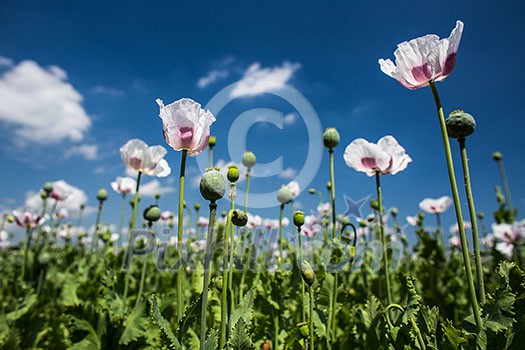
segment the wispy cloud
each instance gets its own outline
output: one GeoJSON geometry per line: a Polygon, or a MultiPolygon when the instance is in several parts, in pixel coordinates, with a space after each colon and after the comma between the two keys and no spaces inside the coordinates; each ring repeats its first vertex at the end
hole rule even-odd
{"type": "Polygon", "coordinates": [[[92,123],[90,116],[86,113],[81,103],[84,97],[67,81],[67,72],[56,66],[42,67],[33,60],[25,60],[13,66],[0,77],[0,121],[4,122],[13,128],[13,142],[20,146],[24,146],[28,143],[51,144],[66,140],[81,141],[92,123]]]}
{"type": "Polygon", "coordinates": [[[291,167],[285,169],[278,175],[280,178],[287,179],[291,179],[295,178],[297,174],[297,170],[291,167]]]}
{"type": "Polygon", "coordinates": [[[232,90],[230,93],[230,97],[234,98],[244,96],[251,96],[263,93],[277,90],[284,87],[298,69],[301,68],[301,64],[297,63],[291,63],[286,61],[280,66],[262,68],[260,63],[256,62],[249,66],[247,70],[244,72],[243,77],[232,90]]]}
{"type": "Polygon", "coordinates": [[[229,73],[227,70],[219,70],[216,69],[209,71],[207,75],[198,79],[197,83],[197,87],[202,88],[200,89],[204,88],[220,79],[228,77],[229,73]]]}
{"type": "MultiPolygon", "coordinates": [[[[68,193],[68,197],[63,201],[58,202],[57,209],[61,208],[65,208],[70,212],[78,212],[81,205],[87,204],[88,200],[86,193],[82,190],[74,186],[69,184],[63,180],[53,181],[53,186],[58,186],[68,193]]],[[[42,205],[42,199],[39,192],[26,192],[26,198],[24,208],[29,209],[37,213],[41,211],[42,205]]],[[[85,210],[85,214],[92,213],[96,211],[96,207],[90,207],[86,206],[85,210]]]]}
{"type": "Polygon", "coordinates": [[[149,182],[140,186],[140,188],[139,192],[141,196],[147,196],[152,197],[156,195],[156,194],[160,194],[162,195],[168,193],[174,192],[175,188],[168,186],[163,186],[158,179],[154,179],[149,182]]]}
{"type": "Polygon", "coordinates": [[[98,94],[108,95],[110,96],[117,97],[121,97],[125,96],[125,92],[121,90],[115,88],[103,86],[101,85],[97,85],[91,90],[94,92],[98,94]]]}
{"type": "Polygon", "coordinates": [[[284,125],[293,125],[297,119],[298,117],[299,116],[295,113],[293,112],[287,114],[283,117],[283,121],[284,125]]]}
{"type": "Polygon", "coordinates": [[[81,156],[88,160],[96,160],[98,157],[98,146],[93,144],[85,144],[77,146],[76,146],[69,148],[66,152],[64,157],[69,158],[73,156],[81,156]]]}
{"type": "Polygon", "coordinates": [[[10,59],[6,57],[0,55],[0,67],[9,67],[13,65],[13,60],[10,59]]]}

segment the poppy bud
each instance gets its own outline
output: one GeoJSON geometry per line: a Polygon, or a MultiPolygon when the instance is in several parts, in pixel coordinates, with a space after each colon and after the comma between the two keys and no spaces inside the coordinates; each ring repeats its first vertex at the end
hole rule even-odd
{"type": "Polygon", "coordinates": [[[40,197],[43,199],[47,199],[49,197],[49,193],[43,190],[40,193],[40,197]]]}
{"type": "Polygon", "coordinates": [[[197,211],[200,210],[200,203],[196,202],[194,205],[194,209],[197,211]]]}
{"type": "Polygon", "coordinates": [[[300,267],[300,271],[304,282],[310,286],[314,283],[315,278],[315,274],[311,266],[307,260],[303,260],[300,267]]]}
{"type": "Polygon", "coordinates": [[[102,202],[106,200],[108,196],[108,194],[106,190],[102,188],[103,189],[99,189],[99,190],[96,197],[99,202],[102,202]]]}
{"type": "Polygon", "coordinates": [[[398,209],[395,207],[394,207],[390,209],[390,214],[394,217],[396,217],[398,214],[398,209]]]}
{"type": "Polygon", "coordinates": [[[497,151],[492,153],[492,158],[496,161],[501,161],[503,158],[503,156],[501,152],[500,152],[497,151]]]}
{"type": "Polygon", "coordinates": [[[218,171],[214,169],[210,169],[201,177],[200,184],[200,192],[204,199],[214,202],[215,201],[222,198],[224,196],[226,189],[226,183],[224,178],[222,174],[218,171]]]}
{"type": "Polygon", "coordinates": [[[301,211],[295,211],[293,215],[293,219],[294,225],[298,227],[299,228],[303,225],[304,225],[305,220],[304,213],[301,211]]]}
{"type": "Polygon", "coordinates": [[[242,158],[242,162],[244,166],[248,168],[252,168],[256,163],[256,157],[254,153],[250,151],[246,151],[248,152],[245,152],[242,158]]]}
{"type": "Polygon", "coordinates": [[[248,218],[245,212],[241,210],[234,210],[232,214],[232,218],[231,219],[233,224],[236,226],[242,227],[246,225],[248,220],[248,218]]]}
{"type": "Polygon", "coordinates": [[[53,188],[53,183],[49,182],[46,182],[43,187],[43,190],[48,193],[48,194],[52,192],[53,188]]]}
{"type": "Polygon", "coordinates": [[[316,192],[317,191],[313,188],[311,188],[308,190],[309,194],[315,194],[316,192]]]}
{"type": "Polygon", "coordinates": [[[222,211],[221,213],[221,217],[224,218],[227,216],[227,212],[226,211],[222,211]]]}
{"type": "Polygon", "coordinates": [[[340,140],[340,136],[338,132],[335,128],[331,127],[332,128],[327,128],[323,135],[323,145],[329,149],[333,149],[339,144],[340,140]]]}
{"type": "Polygon", "coordinates": [[[232,165],[228,167],[227,176],[228,180],[232,183],[236,182],[239,178],[239,170],[237,166],[236,165],[232,165]]]}
{"type": "Polygon", "coordinates": [[[279,202],[280,203],[284,205],[292,201],[294,197],[292,192],[288,186],[283,185],[278,191],[277,194],[277,198],[279,202]]]}
{"type": "Polygon", "coordinates": [[[483,220],[485,216],[484,212],[481,212],[481,211],[477,213],[477,217],[481,220],[483,220]]]}
{"type": "Polygon", "coordinates": [[[326,184],[326,188],[327,190],[331,190],[332,187],[331,182],[327,182],[326,184]]]}
{"type": "Polygon", "coordinates": [[[208,146],[209,144],[210,149],[214,147],[216,144],[216,137],[214,136],[210,136],[208,142],[208,146]]]}
{"type": "Polygon", "coordinates": [[[450,114],[446,121],[447,132],[449,137],[457,139],[461,139],[465,138],[470,135],[474,132],[476,127],[476,123],[472,115],[468,114],[461,110],[457,110],[450,113],[450,114]]]}
{"type": "Polygon", "coordinates": [[[370,207],[374,210],[379,210],[379,202],[377,200],[373,199],[371,200],[370,201],[370,207]]]}
{"type": "Polygon", "coordinates": [[[38,262],[42,265],[48,265],[51,260],[51,255],[47,252],[45,251],[40,254],[39,254],[38,258],[38,262]]]}
{"type": "Polygon", "coordinates": [[[159,220],[161,216],[161,212],[160,208],[156,205],[151,205],[144,210],[143,215],[144,219],[149,222],[155,222],[159,220]]]}
{"type": "Polygon", "coordinates": [[[154,198],[158,200],[159,198],[160,200],[161,194],[160,193],[156,193],[154,197],[154,198]]]}

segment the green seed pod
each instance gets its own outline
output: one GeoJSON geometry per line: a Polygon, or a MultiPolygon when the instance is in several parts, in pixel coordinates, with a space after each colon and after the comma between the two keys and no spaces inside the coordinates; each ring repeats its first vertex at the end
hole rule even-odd
{"type": "Polygon", "coordinates": [[[151,205],[145,209],[143,213],[143,216],[146,221],[151,222],[155,222],[159,220],[161,216],[161,212],[160,208],[156,205],[151,205]]]}
{"type": "Polygon", "coordinates": [[[370,201],[370,207],[374,210],[379,210],[379,202],[377,200],[373,199],[371,200],[370,201]]]}
{"type": "Polygon", "coordinates": [[[419,212],[418,215],[419,222],[420,220],[421,222],[424,218],[425,214],[423,212],[419,212]]]}
{"type": "Polygon", "coordinates": [[[395,207],[394,207],[390,209],[390,214],[394,217],[396,217],[398,214],[398,209],[395,207]]]}
{"type": "Polygon", "coordinates": [[[108,196],[108,191],[102,188],[103,189],[99,189],[99,190],[96,197],[99,202],[102,202],[106,200],[108,196]]]}
{"type": "Polygon", "coordinates": [[[46,182],[43,187],[42,189],[49,194],[53,191],[53,183],[50,182],[46,182]]]}
{"type": "Polygon", "coordinates": [[[292,201],[293,199],[293,194],[289,187],[284,185],[278,190],[277,194],[277,198],[280,204],[286,204],[292,201]]]}
{"type": "Polygon", "coordinates": [[[250,169],[251,168],[256,164],[256,157],[254,153],[250,151],[246,151],[248,152],[245,152],[242,158],[242,162],[244,166],[250,169]]]}
{"type": "Polygon", "coordinates": [[[160,193],[156,193],[154,197],[154,198],[158,200],[159,198],[160,200],[161,194],[160,193]]]}
{"type": "Polygon", "coordinates": [[[480,211],[477,213],[477,217],[481,220],[483,220],[485,216],[484,212],[480,211]]]}
{"type": "Polygon", "coordinates": [[[332,128],[327,128],[323,135],[323,145],[329,149],[333,149],[339,144],[340,140],[340,136],[338,132],[335,128],[331,127],[332,128]]]}
{"type": "Polygon", "coordinates": [[[461,110],[457,110],[450,113],[450,114],[446,121],[447,132],[449,137],[457,139],[461,139],[465,138],[470,135],[474,132],[476,127],[476,123],[472,115],[468,114],[461,110]]]}
{"type": "Polygon", "coordinates": [[[195,208],[195,210],[198,210],[196,211],[200,210],[201,206],[202,205],[198,202],[195,202],[195,204],[193,204],[193,208],[195,208]]]}
{"type": "Polygon", "coordinates": [[[7,217],[7,222],[10,223],[14,223],[15,221],[14,215],[13,217],[11,214],[8,214],[7,217]]]}
{"type": "Polygon", "coordinates": [[[303,260],[300,267],[300,271],[304,282],[310,286],[314,283],[315,278],[315,274],[311,266],[307,260],[303,260]]]}
{"type": "Polygon", "coordinates": [[[51,260],[51,255],[46,251],[45,251],[40,254],[39,254],[38,258],[38,262],[42,265],[48,265],[51,260]]]}
{"type": "Polygon", "coordinates": [[[248,220],[247,214],[244,211],[240,210],[234,210],[231,218],[232,222],[235,226],[242,227],[246,225],[248,220]]]}
{"type": "Polygon", "coordinates": [[[212,148],[216,145],[216,137],[214,136],[210,136],[208,142],[209,147],[212,148]]]}
{"type": "Polygon", "coordinates": [[[222,211],[221,213],[221,217],[224,218],[229,214],[225,211],[222,211]]]}
{"type": "Polygon", "coordinates": [[[327,190],[331,190],[332,187],[331,182],[327,182],[326,184],[326,188],[327,190]]]}
{"type": "Polygon", "coordinates": [[[228,180],[232,183],[236,182],[239,178],[239,171],[238,166],[234,165],[230,165],[232,166],[228,166],[227,176],[228,180]]]}
{"type": "Polygon", "coordinates": [[[492,153],[492,158],[496,161],[501,161],[503,158],[503,156],[501,152],[496,151],[492,153]]]}
{"type": "Polygon", "coordinates": [[[308,190],[309,194],[316,194],[316,190],[313,188],[311,188],[308,190]]]}
{"type": "Polygon", "coordinates": [[[49,197],[49,193],[43,190],[40,193],[40,197],[43,199],[47,199],[49,197]]]}
{"type": "Polygon", "coordinates": [[[293,215],[293,219],[294,225],[298,227],[299,228],[303,225],[305,221],[304,212],[300,211],[295,211],[293,215]]]}
{"type": "Polygon", "coordinates": [[[224,196],[226,189],[226,183],[224,178],[222,174],[218,171],[214,169],[210,169],[201,177],[200,184],[200,192],[204,199],[208,200],[213,202],[220,199],[224,196]]]}

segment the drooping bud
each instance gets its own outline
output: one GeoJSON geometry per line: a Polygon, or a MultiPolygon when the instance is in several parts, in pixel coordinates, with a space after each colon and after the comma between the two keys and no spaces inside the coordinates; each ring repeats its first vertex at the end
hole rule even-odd
{"type": "Polygon", "coordinates": [[[238,166],[234,165],[230,165],[229,167],[228,165],[227,177],[229,182],[230,181],[232,183],[236,182],[239,178],[239,171],[238,166]]]}
{"type": "Polygon", "coordinates": [[[332,187],[331,182],[327,182],[326,184],[326,188],[329,192],[330,191],[332,187]]]}
{"type": "Polygon", "coordinates": [[[248,220],[247,214],[244,211],[240,210],[234,210],[231,218],[232,222],[235,226],[242,227],[246,225],[248,220]]]}
{"type": "Polygon", "coordinates": [[[284,205],[290,202],[294,199],[293,194],[291,190],[288,186],[283,185],[278,191],[277,194],[277,198],[280,204],[284,205]]]}
{"type": "Polygon", "coordinates": [[[379,210],[379,202],[377,200],[373,199],[371,200],[370,201],[370,207],[374,210],[379,210]]]}
{"type": "Polygon", "coordinates": [[[201,207],[201,204],[199,202],[195,202],[195,204],[193,204],[193,208],[197,211],[199,211],[201,207]]]}
{"type": "Polygon", "coordinates": [[[390,214],[394,217],[396,217],[398,214],[398,209],[395,207],[394,207],[390,209],[390,214]]]}
{"type": "Polygon", "coordinates": [[[213,202],[220,199],[224,196],[226,189],[226,183],[224,178],[222,174],[218,171],[214,169],[210,169],[201,177],[200,184],[200,192],[204,199],[208,200],[213,202]]]}
{"type": "Polygon", "coordinates": [[[216,137],[214,136],[210,136],[208,142],[208,146],[209,144],[210,149],[214,147],[216,144],[216,137]]]}
{"type": "Polygon", "coordinates": [[[300,271],[304,282],[310,286],[314,283],[315,278],[315,274],[311,266],[307,260],[303,260],[300,267],[300,271]]]}
{"type": "Polygon", "coordinates": [[[49,194],[53,191],[53,183],[50,182],[46,182],[43,187],[42,189],[49,194]]]}
{"type": "Polygon", "coordinates": [[[331,127],[327,128],[323,135],[323,145],[329,149],[333,149],[339,144],[340,140],[340,136],[338,132],[335,128],[331,127]]]}
{"type": "Polygon", "coordinates": [[[97,192],[97,196],[96,197],[99,202],[102,202],[106,200],[108,196],[108,191],[102,188],[97,192]]]}
{"type": "Polygon", "coordinates": [[[308,190],[309,194],[316,194],[316,190],[313,188],[311,188],[308,190]]]}
{"type": "Polygon", "coordinates": [[[47,199],[49,197],[49,193],[43,190],[40,193],[40,197],[43,199],[47,199]]]}
{"type": "Polygon", "coordinates": [[[477,217],[481,220],[483,220],[485,216],[484,212],[480,211],[477,213],[477,217]]]}
{"type": "Polygon", "coordinates": [[[299,228],[303,225],[305,221],[304,212],[300,211],[295,211],[293,215],[293,219],[294,225],[298,227],[299,228]]]}
{"type": "Polygon", "coordinates": [[[242,158],[242,162],[244,166],[250,169],[251,168],[256,164],[256,157],[254,153],[250,151],[246,151],[248,152],[245,152],[242,158]]]}
{"type": "Polygon", "coordinates": [[[454,110],[449,116],[446,121],[447,132],[449,137],[457,139],[461,139],[465,138],[470,135],[474,132],[476,127],[476,123],[472,115],[461,110],[454,110]]]}
{"type": "Polygon", "coordinates": [[[40,254],[39,253],[38,260],[39,264],[44,265],[48,265],[51,260],[51,255],[46,251],[45,251],[40,254]]]}
{"type": "Polygon", "coordinates": [[[492,153],[492,156],[493,160],[497,161],[501,161],[503,158],[503,156],[501,152],[496,151],[492,153]]]}
{"type": "Polygon", "coordinates": [[[145,209],[143,213],[143,216],[146,221],[151,222],[155,222],[159,220],[161,216],[161,212],[160,208],[156,205],[151,205],[145,209]]]}

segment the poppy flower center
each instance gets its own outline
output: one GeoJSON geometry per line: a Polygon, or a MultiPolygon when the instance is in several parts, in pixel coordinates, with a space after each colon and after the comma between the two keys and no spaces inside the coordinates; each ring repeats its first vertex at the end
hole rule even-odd
{"type": "Polygon", "coordinates": [[[369,157],[365,157],[361,159],[361,162],[363,166],[370,169],[374,169],[377,168],[377,164],[375,158],[369,157]]]}
{"type": "Polygon", "coordinates": [[[193,139],[194,129],[191,127],[184,127],[184,126],[179,128],[181,144],[183,148],[191,148],[191,143],[193,139]]]}

